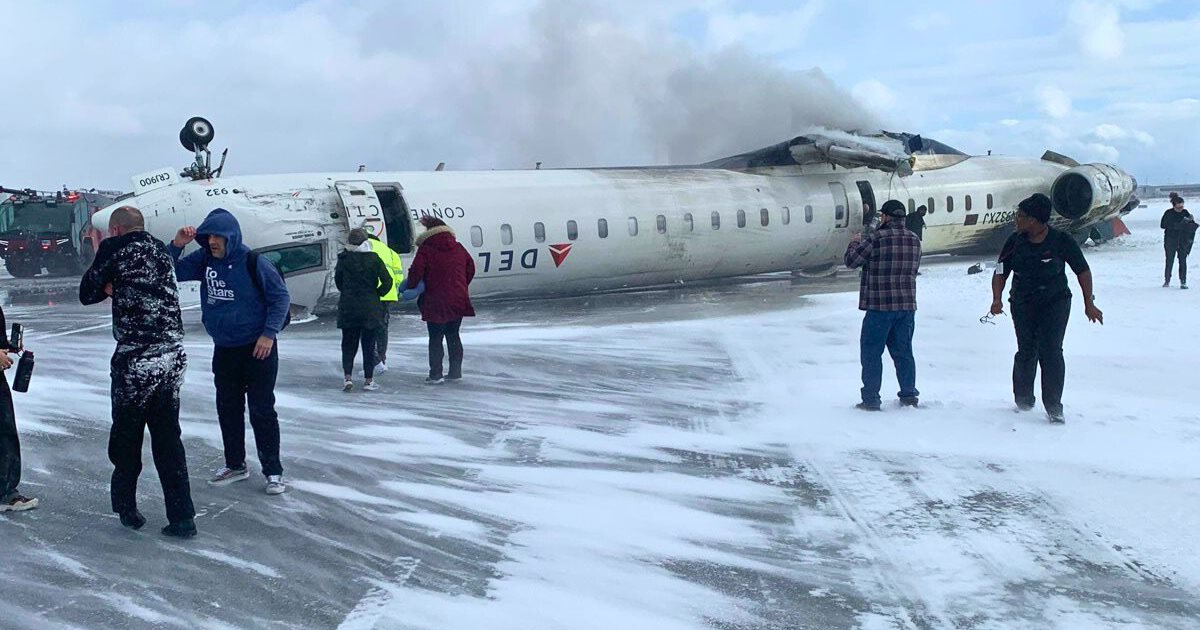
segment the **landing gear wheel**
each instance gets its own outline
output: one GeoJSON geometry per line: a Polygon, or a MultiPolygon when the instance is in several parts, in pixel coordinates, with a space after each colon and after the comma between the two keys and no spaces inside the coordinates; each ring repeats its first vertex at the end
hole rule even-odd
{"type": "Polygon", "coordinates": [[[179,139],[184,148],[193,152],[199,147],[203,148],[212,142],[215,134],[211,123],[203,117],[193,117],[186,122],[180,132],[179,139]]]}

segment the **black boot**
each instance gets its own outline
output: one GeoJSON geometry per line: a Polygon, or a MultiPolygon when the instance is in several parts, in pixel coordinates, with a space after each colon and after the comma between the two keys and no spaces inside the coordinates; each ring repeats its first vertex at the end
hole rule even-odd
{"type": "Polygon", "coordinates": [[[169,524],[162,529],[162,533],[167,536],[182,538],[190,538],[197,535],[197,529],[192,519],[188,519],[169,524]]]}
{"type": "Polygon", "coordinates": [[[136,509],[128,511],[119,514],[121,524],[126,527],[136,530],[140,530],[145,524],[146,520],[142,514],[136,509]]]}

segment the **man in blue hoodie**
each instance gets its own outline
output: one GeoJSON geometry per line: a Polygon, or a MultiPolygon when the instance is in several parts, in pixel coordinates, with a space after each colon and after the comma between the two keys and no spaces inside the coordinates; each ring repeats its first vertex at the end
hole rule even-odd
{"type": "Polygon", "coordinates": [[[169,248],[179,281],[203,281],[202,320],[215,345],[212,365],[216,389],[216,406],[223,439],[226,463],[209,482],[214,485],[226,485],[250,477],[245,462],[245,409],[248,401],[251,424],[268,494],[281,494],[286,490],[280,458],[280,433],[274,395],[279,359],[276,337],[285,324],[291,298],[282,277],[271,262],[250,250],[243,242],[239,222],[227,210],[219,208],[212,211],[198,228],[181,227],[169,248]],[[199,250],[181,258],[183,248],[194,240],[201,246],[199,250]]]}

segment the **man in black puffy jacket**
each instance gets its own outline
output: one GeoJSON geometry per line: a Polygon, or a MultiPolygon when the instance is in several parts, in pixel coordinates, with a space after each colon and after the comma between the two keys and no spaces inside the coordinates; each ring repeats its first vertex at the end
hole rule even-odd
{"type": "Polygon", "coordinates": [[[1193,245],[1197,228],[1197,223],[1192,215],[1184,208],[1184,199],[1176,193],[1170,193],[1170,199],[1172,207],[1165,211],[1159,226],[1164,230],[1164,244],[1166,259],[1163,287],[1169,287],[1175,259],[1178,255],[1179,265],[1180,289],[1187,289],[1187,257],[1193,245]]]}
{"type": "Polygon", "coordinates": [[[188,361],[182,344],[183,332],[173,261],[164,243],[144,231],[144,218],[136,208],[125,206],[113,211],[109,225],[110,238],[103,240],[92,264],[80,282],[80,301],[87,306],[112,298],[113,334],[118,344],[111,361],[112,426],[108,451],[114,467],[111,483],[112,510],[120,516],[121,524],[136,530],[146,523],[136,504],[136,485],[142,468],[141,455],[144,432],[149,427],[154,462],[161,482],[169,524],[162,531],[165,535],[184,538],[196,535],[186,460],[179,421],[180,391],[188,361]]]}

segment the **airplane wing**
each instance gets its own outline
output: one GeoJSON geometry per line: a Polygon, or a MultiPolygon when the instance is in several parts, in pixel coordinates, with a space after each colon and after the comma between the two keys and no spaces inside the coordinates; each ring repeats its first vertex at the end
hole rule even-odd
{"type": "Polygon", "coordinates": [[[925,149],[925,144],[919,135],[880,132],[876,134],[864,135],[825,129],[814,129],[789,141],[751,152],[708,163],[703,166],[733,169],[775,166],[818,164],[831,164],[847,168],[865,167],[903,176],[911,175],[916,160],[913,154],[925,149]]]}

